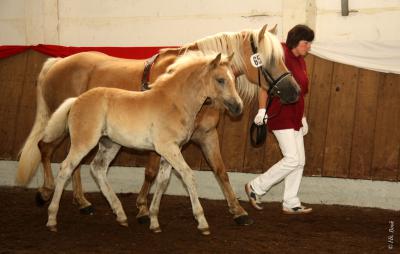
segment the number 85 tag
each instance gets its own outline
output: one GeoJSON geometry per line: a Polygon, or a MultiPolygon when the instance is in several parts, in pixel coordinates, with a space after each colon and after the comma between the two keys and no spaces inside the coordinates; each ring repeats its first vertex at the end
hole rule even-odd
{"type": "Polygon", "coordinates": [[[256,54],[251,55],[250,60],[251,64],[255,67],[257,68],[263,66],[263,63],[261,57],[259,53],[254,53],[256,54]]]}

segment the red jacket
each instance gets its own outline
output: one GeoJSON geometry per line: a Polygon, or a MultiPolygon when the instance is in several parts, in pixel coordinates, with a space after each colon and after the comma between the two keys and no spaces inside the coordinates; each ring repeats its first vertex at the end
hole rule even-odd
{"type": "Polygon", "coordinates": [[[294,129],[298,131],[302,126],[301,120],[304,112],[304,96],[308,91],[308,80],[305,62],[303,56],[296,57],[286,45],[287,44],[282,43],[284,51],[285,59],[285,63],[288,69],[292,74],[294,78],[299,85],[301,89],[301,93],[297,102],[291,104],[281,105],[279,98],[275,97],[272,102],[267,114],[269,117],[267,123],[269,130],[294,129]]]}

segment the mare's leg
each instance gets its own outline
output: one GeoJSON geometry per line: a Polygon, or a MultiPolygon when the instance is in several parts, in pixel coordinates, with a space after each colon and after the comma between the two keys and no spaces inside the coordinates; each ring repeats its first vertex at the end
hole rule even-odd
{"type": "Polygon", "coordinates": [[[90,202],[85,198],[81,180],[80,166],[79,166],[73,171],[72,175],[72,179],[73,197],[73,204],[77,205],[79,208],[81,213],[83,214],[87,214],[89,215],[94,213],[94,208],[90,202]]]}
{"type": "Polygon", "coordinates": [[[109,203],[114,213],[117,217],[119,224],[123,226],[128,226],[127,216],[124,211],[121,203],[117,196],[113,190],[107,179],[107,171],[110,163],[115,157],[119,150],[121,146],[113,142],[107,138],[102,138],[99,143],[99,148],[97,153],[91,164],[91,170],[98,183],[103,194],[109,203]]]}
{"type": "Polygon", "coordinates": [[[139,223],[143,224],[149,222],[149,212],[147,202],[147,197],[149,193],[151,187],[156,177],[159,170],[160,164],[160,157],[157,153],[153,152],[150,152],[149,157],[149,159],[145,169],[145,175],[143,184],[137,198],[136,205],[139,210],[139,211],[136,217],[139,223]]]}
{"type": "Polygon", "coordinates": [[[151,213],[150,219],[151,223],[150,224],[150,230],[151,230],[156,233],[161,232],[161,231],[158,220],[159,206],[160,206],[161,198],[166,189],[167,188],[171,172],[172,167],[171,166],[164,158],[161,158],[158,175],[157,174],[156,189],[151,203],[150,210],[150,215],[151,213]]]}
{"type": "Polygon", "coordinates": [[[44,181],[42,187],[39,188],[36,197],[36,201],[37,205],[42,206],[49,201],[54,191],[54,179],[51,167],[51,157],[54,151],[64,138],[64,135],[63,137],[51,143],[45,143],[40,141],[38,145],[41,153],[41,160],[43,167],[43,173],[44,181]]]}
{"type": "MultiPolygon", "coordinates": [[[[194,216],[198,223],[198,228],[202,234],[206,235],[210,234],[209,227],[205,217],[204,212],[199,200],[195,184],[194,177],[193,173],[191,169],[185,161],[177,144],[165,143],[160,147],[156,147],[158,153],[166,159],[173,168],[178,172],[186,186],[190,197],[194,216]]],[[[150,207],[150,216],[152,216],[152,210],[150,207]]]]}
{"type": "Polygon", "coordinates": [[[253,223],[253,220],[249,217],[247,213],[239,203],[230,183],[228,175],[220,153],[220,148],[217,130],[215,128],[206,132],[198,131],[193,134],[192,140],[198,144],[201,148],[206,159],[213,170],[216,177],[221,187],[228,204],[229,210],[234,216],[235,222],[240,225],[249,225],[253,223]]]}

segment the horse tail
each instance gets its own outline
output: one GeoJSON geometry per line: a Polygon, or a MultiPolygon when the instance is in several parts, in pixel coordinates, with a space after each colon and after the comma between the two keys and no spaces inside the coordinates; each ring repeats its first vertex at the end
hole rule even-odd
{"type": "Polygon", "coordinates": [[[74,98],[70,98],[66,99],[52,115],[48,122],[43,134],[43,138],[42,141],[46,143],[50,143],[60,138],[66,133],[68,132],[68,118],[69,112],[71,108],[75,102],[77,98],[76,97],[74,98]]]}
{"type": "Polygon", "coordinates": [[[33,176],[37,169],[41,159],[41,154],[38,145],[39,142],[43,136],[43,132],[47,124],[50,114],[49,109],[44,99],[42,91],[42,87],[45,80],[46,75],[51,67],[62,58],[49,58],[44,64],[39,74],[37,84],[37,104],[36,115],[34,123],[32,129],[19,154],[19,160],[17,172],[16,177],[16,183],[20,185],[27,185],[30,180],[33,176]]]}

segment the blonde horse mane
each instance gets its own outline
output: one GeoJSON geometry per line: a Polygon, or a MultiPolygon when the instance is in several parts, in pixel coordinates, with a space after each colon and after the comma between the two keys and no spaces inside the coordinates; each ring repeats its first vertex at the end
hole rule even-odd
{"type": "MultiPolygon", "coordinates": [[[[156,81],[150,84],[149,87],[152,88],[156,87],[165,82],[164,81],[168,79],[178,71],[184,69],[187,71],[187,67],[190,65],[203,64],[209,63],[212,60],[217,56],[218,52],[209,50],[207,53],[200,51],[186,51],[182,54],[177,57],[173,64],[169,65],[164,73],[156,79],[156,81]]],[[[226,61],[227,57],[224,55],[222,55],[222,61],[226,61]]]]}
{"type": "Polygon", "coordinates": [[[216,52],[209,52],[206,54],[202,52],[196,51],[186,51],[185,53],[177,57],[177,58],[174,62],[174,63],[167,67],[166,74],[170,73],[178,69],[184,68],[186,65],[191,64],[198,61],[205,62],[205,60],[211,60],[213,59],[211,58],[216,56],[216,52]]]}
{"type": "MultiPolygon", "coordinates": [[[[245,34],[252,35],[259,52],[261,54],[263,62],[273,66],[273,65],[277,64],[280,59],[283,59],[283,49],[277,37],[271,33],[267,31],[264,34],[264,39],[262,45],[259,45],[257,40],[260,30],[245,30],[241,32],[227,32],[221,33],[211,36],[209,36],[194,42],[201,52],[217,51],[229,55],[233,52],[235,53],[232,61],[234,68],[242,72],[246,71],[245,61],[242,46],[245,37],[242,35],[245,34]]],[[[248,103],[258,96],[258,86],[253,84],[243,75],[237,77],[236,84],[239,94],[244,102],[248,103]]]]}

